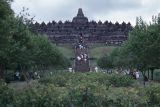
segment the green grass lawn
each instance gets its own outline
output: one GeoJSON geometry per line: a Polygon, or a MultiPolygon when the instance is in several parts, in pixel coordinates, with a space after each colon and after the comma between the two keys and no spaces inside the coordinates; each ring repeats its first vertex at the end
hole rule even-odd
{"type": "Polygon", "coordinates": [[[94,46],[89,49],[89,54],[90,58],[94,58],[97,59],[105,55],[106,54],[110,53],[115,47],[113,46],[98,46],[96,47],[94,46]]]}
{"type": "Polygon", "coordinates": [[[74,48],[70,45],[60,45],[58,46],[57,46],[61,53],[68,58],[69,58],[69,59],[74,57],[74,48]]]}
{"type": "MultiPolygon", "coordinates": [[[[110,53],[115,47],[116,46],[106,46],[103,44],[90,44],[89,47],[89,52],[88,50],[89,54],[88,52],[90,58],[93,58],[93,60],[90,60],[90,63],[91,67],[97,66],[97,59],[98,59],[106,54],[110,53]]],[[[74,52],[74,46],[73,46],[69,44],[60,44],[57,46],[59,50],[60,50],[63,55],[70,59],[75,57],[74,52]]]]}
{"type": "Polygon", "coordinates": [[[70,59],[71,64],[73,67],[74,64],[74,62],[73,58],[75,57],[74,50],[74,46],[73,46],[69,44],[61,44],[57,46],[60,51],[63,55],[69,59],[70,59]]]}
{"type": "MultiPolygon", "coordinates": [[[[113,46],[106,46],[103,44],[93,44],[95,45],[91,45],[89,49],[89,57],[92,58],[98,59],[99,58],[106,54],[111,52],[115,47],[113,46]]],[[[68,58],[73,58],[74,56],[74,49],[72,45],[68,44],[62,44],[57,46],[59,49],[64,55],[65,56],[68,58]]]]}

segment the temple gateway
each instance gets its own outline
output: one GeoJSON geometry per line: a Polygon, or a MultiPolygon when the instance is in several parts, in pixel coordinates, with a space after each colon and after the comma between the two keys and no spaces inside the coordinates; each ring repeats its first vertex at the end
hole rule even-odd
{"type": "Polygon", "coordinates": [[[39,33],[47,35],[48,39],[53,42],[56,43],[69,43],[73,44],[77,42],[77,39],[79,35],[83,35],[84,38],[87,43],[104,43],[108,45],[118,45],[122,44],[126,39],[127,41],[129,31],[133,28],[132,27],[130,23],[126,23],[124,22],[120,24],[117,21],[114,25],[112,22],[105,21],[103,24],[100,20],[98,23],[95,21],[88,21],[88,18],[84,16],[83,12],[81,8],[79,8],[78,11],[77,16],[76,16],[71,20],[73,21],[65,21],[64,23],[61,21],[57,22],[53,21],[46,24],[43,22],[40,24],[36,22],[37,23],[33,24],[33,30],[39,33]]]}

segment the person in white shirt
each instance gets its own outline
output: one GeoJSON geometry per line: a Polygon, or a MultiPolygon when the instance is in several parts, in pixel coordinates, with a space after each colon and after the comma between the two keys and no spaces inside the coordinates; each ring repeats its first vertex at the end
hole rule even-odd
{"type": "Polygon", "coordinates": [[[80,55],[82,59],[84,58],[83,54],[80,55]]]}
{"type": "Polygon", "coordinates": [[[136,79],[139,79],[140,75],[138,71],[135,72],[136,79]]]}
{"type": "Polygon", "coordinates": [[[81,59],[81,57],[77,56],[77,60],[80,61],[81,59]]]}
{"type": "Polygon", "coordinates": [[[69,72],[72,72],[72,68],[69,68],[69,72]]]}
{"type": "Polygon", "coordinates": [[[98,67],[95,67],[95,72],[98,72],[98,67]]]}
{"type": "Polygon", "coordinates": [[[83,49],[83,47],[80,43],[79,48],[82,49],[83,49]]]}
{"type": "Polygon", "coordinates": [[[87,58],[87,54],[84,54],[84,58],[87,58]]]}

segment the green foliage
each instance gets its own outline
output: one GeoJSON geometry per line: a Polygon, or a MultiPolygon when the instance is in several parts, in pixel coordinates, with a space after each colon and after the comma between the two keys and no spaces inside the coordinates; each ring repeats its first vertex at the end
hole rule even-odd
{"type": "Polygon", "coordinates": [[[85,74],[81,73],[75,73],[77,74],[63,72],[61,73],[54,74],[54,76],[50,77],[43,78],[38,81],[41,83],[45,83],[43,84],[50,83],[51,83],[55,85],[55,86],[59,85],[57,86],[62,86],[60,85],[62,82],[63,80],[63,84],[65,83],[66,85],[64,86],[67,86],[67,84],[76,85],[79,83],[85,83],[85,81],[92,82],[98,82],[99,84],[103,84],[109,81],[105,80],[110,76],[108,75],[106,75],[94,73],[83,73],[85,74]]]}
{"type": "Polygon", "coordinates": [[[155,70],[153,76],[154,74],[154,80],[159,82],[160,80],[160,69],[157,69],[155,70]]]}
{"type": "Polygon", "coordinates": [[[146,71],[148,69],[153,69],[153,70],[160,67],[160,45],[160,25],[159,21],[160,17],[154,19],[154,21],[149,25],[148,25],[143,21],[141,17],[139,18],[137,18],[137,24],[130,33],[129,36],[128,40],[120,47],[115,49],[107,56],[100,58],[101,65],[104,65],[99,67],[107,67],[106,61],[107,61],[117,68],[124,68],[129,69],[133,68],[138,69],[142,71],[146,71]],[[111,59],[110,61],[107,59],[111,59]]]}
{"type": "Polygon", "coordinates": [[[32,53],[33,57],[33,58],[35,65],[42,66],[55,66],[53,67],[59,66],[63,68],[67,67],[70,63],[67,58],[63,56],[63,54],[59,51],[57,47],[48,41],[47,38],[39,36],[36,36],[32,37],[32,40],[34,44],[34,49],[32,53]]]}
{"type": "Polygon", "coordinates": [[[29,69],[30,69],[35,66],[45,68],[43,67],[55,66],[53,67],[59,66],[63,68],[67,67],[69,65],[69,61],[63,56],[57,48],[56,46],[55,46],[47,40],[48,39],[39,35],[35,35],[28,30],[27,26],[23,23],[23,19],[16,17],[18,18],[10,18],[12,19],[8,20],[8,24],[5,24],[4,28],[10,28],[8,31],[12,33],[6,34],[7,39],[6,37],[5,43],[2,42],[3,48],[6,43],[5,48],[4,48],[0,50],[0,54],[1,64],[6,65],[4,66],[10,69],[15,69],[19,65],[22,71],[26,71],[29,69]]]}
{"type": "Polygon", "coordinates": [[[157,86],[152,86],[148,88],[147,89],[146,94],[147,92],[147,96],[149,97],[149,103],[152,107],[154,105],[158,107],[159,105],[160,107],[160,89],[159,85],[157,86]]]}
{"type": "Polygon", "coordinates": [[[133,78],[129,76],[120,75],[114,74],[110,75],[101,73],[95,73],[77,74],[67,73],[63,73],[61,74],[57,74],[51,77],[48,77],[40,79],[39,82],[45,84],[54,84],[55,86],[64,87],[71,84],[71,85],[75,86],[75,85],[83,83],[84,83],[85,85],[86,81],[90,84],[91,83],[95,83],[101,85],[105,85],[106,87],[110,87],[111,85],[117,87],[125,87],[130,86],[135,82],[133,78]]]}
{"type": "Polygon", "coordinates": [[[28,90],[26,90],[22,92],[18,93],[17,99],[16,99],[15,103],[15,107],[30,107],[28,106],[33,107],[61,107],[65,106],[66,101],[64,100],[67,100],[67,94],[68,94],[66,89],[64,88],[60,88],[54,86],[54,85],[50,85],[46,87],[44,86],[42,86],[34,87],[28,90]]]}
{"type": "Polygon", "coordinates": [[[134,83],[134,79],[130,76],[116,75],[112,75],[109,79],[110,83],[117,87],[125,87],[130,86],[134,83]]]}
{"type": "MultiPolygon", "coordinates": [[[[55,73],[55,75],[46,78],[40,79],[39,83],[33,86],[23,90],[13,90],[7,87],[4,83],[0,85],[0,101],[2,101],[1,106],[6,107],[10,105],[10,106],[19,107],[29,107],[27,106],[34,107],[65,107],[72,106],[81,107],[85,106],[92,107],[126,107],[150,107],[155,106],[153,107],[159,106],[159,102],[160,86],[158,85],[154,85],[154,84],[150,87],[141,87],[141,88],[130,86],[132,87],[115,87],[115,85],[111,85],[108,81],[113,81],[113,83],[118,84],[115,81],[122,80],[123,82],[119,84],[124,84],[122,79],[121,77],[123,76],[115,75],[110,75],[102,73],[70,73],[62,72],[60,73],[55,73]],[[118,80],[115,80],[115,78],[118,78],[118,80]]],[[[127,77],[122,77],[126,79],[123,80],[131,79],[127,77]]]]}
{"type": "Polygon", "coordinates": [[[13,90],[8,87],[7,87],[6,83],[0,80],[0,107],[8,107],[8,106],[13,104],[14,100],[14,94],[13,90]]]}
{"type": "Polygon", "coordinates": [[[97,63],[100,68],[112,68],[113,66],[111,58],[107,55],[105,56],[104,56],[99,59],[98,59],[97,63]]]}
{"type": "Polygon", "coordinates": [[[0,78],[4,78],[4,72],[6,69],[15,70],[18,66],[23,73],[27,72],[33,68],[49,69],[49,67],[56,67],[65,68],[69,66],[70,64],[69,60],[65,57],[63,55],[57,48],[57,47],[47,40],[47,38],[43,37],[40,35],[35,34],[31,32],[28,25],[29,25],[30,21],[23,16],[14,17],[14,15],[10,7],[10,0],[0,0],[0,50],[0,78]]]}
{"type": "Polygon", "coordinates": [[[54,84],[56,86],[62,87],[66,86],[67,78],[63,77],[65,76],[59,75],[57,75],[51,78],[52,77],[49,77],[43,78],[39,80],[40,83],[47,84],[54,84]]]}
{"type": "Polygon", "coordinates": [[[7,18],[8,16],[13,15],[13,12],[10,7],[10,2],[13,0],[0,0],[0,21],[7,18]]]}
{"type": "Polygon", "coordinates": [[[9,82],[14,80],[14,72],[12,71],[7,71],[5,74],[5,82],[7,83],[11,83],[9,82]]]}
{"type": "Polygon", "coordinates": [[[159,25],[154,23],[150,25],[145,24],[143,20],[140,17],[138,24],[133,30],[130,34],[130,36],[128,41],[125,45],[126,51],[130,54],[132,54],[135,67],[138,66],[139,66],[140,69],[144,69],[152,67],[156,67],[158,68],[160,67],[158,59],[160,58],[160,47],[159,40],[160,42],[159,29],[159,25]]]}

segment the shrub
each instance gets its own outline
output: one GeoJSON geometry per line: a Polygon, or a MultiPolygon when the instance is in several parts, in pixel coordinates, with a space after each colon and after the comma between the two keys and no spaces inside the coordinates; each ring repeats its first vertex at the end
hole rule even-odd
{"type": "Polygon", "coordinates": [[[149,99],[149,104],[153,106],[153,105],[159,107],[160,105],[160,85],[156,86],[158,85],[153,85],[155,86],[152,86],[147,89],[146,88],[146,93],[149,99]]]}
{"type": "Polygon", "coordinates": [[[65,77],[66,76],[59,75],[55,75],[57,76],[50,76],[52,77],[48,76],[50,77],[41,78],[39,81],[40,83],[45,84],[54,84],[55,86],[64,87],[65,86],[67,81],[65,77]]]}
{"type": "Polygon", "coordinates": [[[120,75],[114,74],[109,77],[109,81],[113,86],[118,87],[125,87],[130,86],[134,83],[134,79],[132,77],[124,75],[120,75]]]}
{"type": "Polygon", "coordinates": [[[8,71],[5,75],[5,79],[6,83],[10,83],[10,81],[14,81],[15,80],[14,76],[14,72],[12,71],[8,71]]]}
{"type": "Polygon", "coordinates": [[[131,107],[129,106],[136,107],[153,107],[151,106],[159,107],[160,105],[160,86],[156,84],[156,85],[149,87],[133,88],[135,87],[119,87],[122,86],[130,86],[134,81],[131,77],[127,76],[119,75],[110,75],[102,73],[60,73],[53,75],[53,76],[40,79],[39,82],[42,83],[35,86],[29,87],[27,89],[19,91],[20,90],[16,91],[9,88],[7,86],[4,82],[0,82],[0,107],[55,107],[70,107],[72,106],[77,107],[81,107],[86,104],[87,107],[131,107]],[[112,83],[112,84],[117,87],[112,87],[106,88],[109,86],[105,84],[109,84],[112,83]]]}
{"type": "Polygon", "coordinates": [[[13,104],[14,100],[14,91],[7,86],[7,84],[0,80],[0,107],[7,107],[12,104],[13,104]]]}
{"type": "Polygon", "coordinates": [[[47,87],[42,85],[40,86],[31,88],[17,94],[18,95],[17,98],[15,105],[17,107],[64,107],[62,106],[66,107],[65,104],[66,104],[66,100],[68,96],[67,90],[62,88],[55,87],[54,85],[47,85],[47,87]]]}

